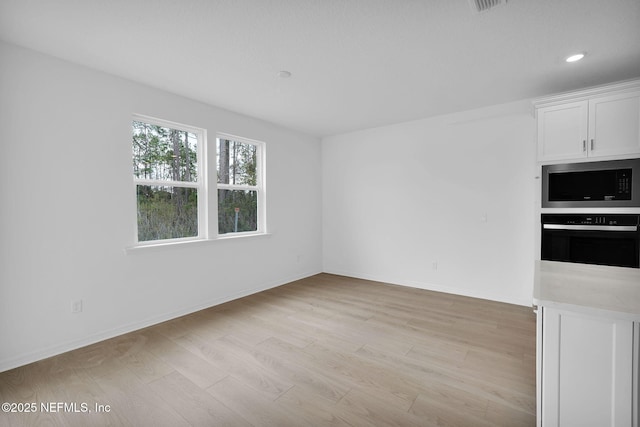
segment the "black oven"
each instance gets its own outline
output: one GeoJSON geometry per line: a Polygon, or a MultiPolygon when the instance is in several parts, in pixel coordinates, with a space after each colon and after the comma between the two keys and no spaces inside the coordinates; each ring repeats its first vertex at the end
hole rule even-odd
{"type": "Polygon", "coordinates": [[[541,220],[542,226],[541,259],[546,260],[640,268],[640,214],[541,214],[541,220]]]}

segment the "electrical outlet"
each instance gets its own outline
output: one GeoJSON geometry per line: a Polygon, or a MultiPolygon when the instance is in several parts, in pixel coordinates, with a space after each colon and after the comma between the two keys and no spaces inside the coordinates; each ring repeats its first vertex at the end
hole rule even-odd
{"type": "Polygon", "coordinates": [[[439,262],[436,261],[432,262],[432,268],[433,270],[437,270],[438,268],[438,263],[439,262]]]}
{"type": "Polygon", "coordinates": [[[73,300],[71,306],[71,310],[72,314],[74,314],[81,313],[83,310],[83,303],[82,299],[78,299],[80,300],[73,300]]]}

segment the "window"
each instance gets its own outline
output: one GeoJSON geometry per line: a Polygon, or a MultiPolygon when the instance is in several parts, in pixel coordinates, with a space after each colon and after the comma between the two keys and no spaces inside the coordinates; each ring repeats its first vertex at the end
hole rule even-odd
{"type": "Polygon", "coordinates": [[[208,162],[213,163],[213,156],[207,161],[206,130],[143,116],[135,115],[132,122],[133,179],[135,186],[137,219],[136,224],[136,244],[144,245],[206,239],[227,236],[265,233],[264,143],[244,138],[221,134],[217,138],[216,153],[217,179],[214,186],[213,176],[207,178],[208,162]],[[207,193],[207,181],[210,188],[217,187],[217,193],[207,193]],[[217,219],[217,234],[215,225],[217,219]]]}
{"type": "Polygon", "coordinates": [[[204,189],[204,154],[205,134],[204,130],[141,116],[134,116],[132,125],[133,173],[136,188],[137,206],[137,242],[141,243],[180,239],[185,240],[192,240],[206,237],[206,193],[204,189]]]}
{"type": "Polygon", "coordinates": [[[260,142],[226,135],[219,135],[217,139],[217,162],[218,234],[222,235],[231,233],[264,232],[264,187],[263,170],[264,144],[260,142]]]}

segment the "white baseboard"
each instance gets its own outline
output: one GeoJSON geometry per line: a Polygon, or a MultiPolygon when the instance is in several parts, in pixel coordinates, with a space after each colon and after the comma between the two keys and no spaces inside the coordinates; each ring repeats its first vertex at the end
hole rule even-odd
{"type": "Polygon", "coordinates": [[[392,277],[384,277],[363,273],[335,270],[325,270],[324,273],[339,275],[390,284],[415,288],[469,297],[523,306],[528,307],[532,307],[532,299],[513,297],[506,297],[502,295],[478,292],[471,289],[446,286],[431,283],[427,283],[407,280],[403,280],[392,277]]]}
{"type": "Polygon", "coordinates": [[[163,314],[94,334],[77,340],[73,340],[24,354],[11,358],[0,360],[0,372],[6,371],[14,368],[22,366],[102,341],[164,322],[173,319],[234,300],[270,289],[295,281],[321,273],[320,271],[303,274],[274,282],[263,284],[253,289],[203,302],[194,306],[187,307],[168,313],[163,314]]]}

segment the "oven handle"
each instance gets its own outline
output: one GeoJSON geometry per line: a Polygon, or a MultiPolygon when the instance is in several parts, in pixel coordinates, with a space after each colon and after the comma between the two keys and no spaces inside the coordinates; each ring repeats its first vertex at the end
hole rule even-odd
{"type": "Polygon", "coordinates": [[[606,225],[574,225],[552,224],[543,224],[543,229],[562,230],[570,230],[593,231],[616,231],[627,232],[631,231],[634,232],[638,230],[638,226],[628,226],[606,225]]]}

